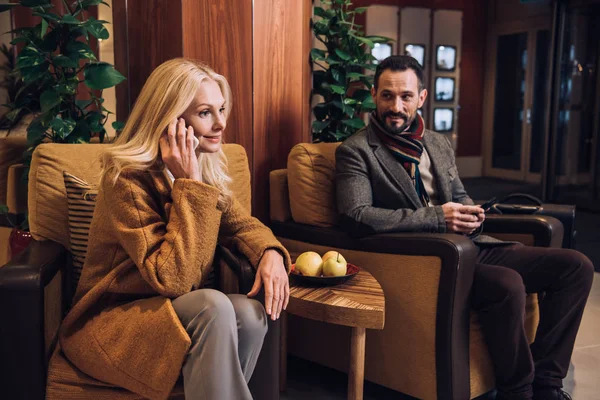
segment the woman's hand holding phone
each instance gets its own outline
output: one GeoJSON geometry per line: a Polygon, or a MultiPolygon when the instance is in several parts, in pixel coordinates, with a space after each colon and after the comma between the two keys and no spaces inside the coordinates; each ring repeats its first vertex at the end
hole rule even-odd
{"type": "Polygon", "coordinates": [[[166,131],[160,138],[160,146],[162,159],[164,163],[175,178],[186,178],[201,181],[201,177],[198,164],[198,160],[195,151],[197,140],[194,142],[194,129],[190,126],[186,128],[184,119],[182,118],[172,120],[169,124],[166,131]]]}

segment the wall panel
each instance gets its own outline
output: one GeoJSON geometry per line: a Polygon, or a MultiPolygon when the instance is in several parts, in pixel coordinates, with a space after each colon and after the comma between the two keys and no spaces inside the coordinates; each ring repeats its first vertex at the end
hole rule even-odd
{"type": "Polygon", "coordinates": [[[233,107],[225,132],[225,142],[241,144],[246,150],[252,166],[253,160],[252,125],[253,115],[252,85],[253,52],[252,29],[252,2],[235,0],[183,0],[182,16],[183,42],[183,56],[200,60],[208,64],[218,73],[226,77],[232,89],[233,97],[233,107]]]}
{"type": "Polygon", "coordinates": [[[309,25],[305,7],[302,1],[263,0],[255,3],[254,16],[254,156],[253,185],[255,194],[253,204],[256,215],[265,220],[269,212],[264,199],[268,199],[268,175],[271,170],[286,167],[288,153],[294,144],[311,140],[308,125],[307,105],[309,100],[306,90],[306,76],[302,70],[308,68],[308,51],[303,47],[307,46],[305,35],[301,34],[309,25]]]}

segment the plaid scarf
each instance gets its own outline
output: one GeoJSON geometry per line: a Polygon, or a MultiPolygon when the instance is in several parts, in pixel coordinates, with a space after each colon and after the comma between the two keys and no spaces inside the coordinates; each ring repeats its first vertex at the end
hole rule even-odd
{"type": "Polygon", "coordinates": [[[426,191],[419,171],[419,165],[421,156],[423,152],[423,144],[422,140],[424,131],[424,121],[418,113],[412,124],[403,132],[399,134],[395,134],[389,133],[385,127],[378,119],[374,111],[370,114],[369,123],[372,129],[391,152],[394,157],[401,163],[412,180],[418,196],[425,207],[429,205],[429,196],[426,191]]]}

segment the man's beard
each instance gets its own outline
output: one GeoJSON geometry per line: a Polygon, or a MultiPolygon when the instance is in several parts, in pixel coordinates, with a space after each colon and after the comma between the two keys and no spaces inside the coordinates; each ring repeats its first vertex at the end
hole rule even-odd
{"type": "Polygon", "coordinates": [[[406,130],[413,122],[415,118],[415,116],[410,117],[406,114],[402,112],[395,113],[388,110],[381,114],[381,121],[384,125],[388,132],[392,134],[400,134],[406,130]],[[393,126],[387,123],[387,117],[397,118],[401,118],[405,121],[402,125],[398,126],[393,126]]]}

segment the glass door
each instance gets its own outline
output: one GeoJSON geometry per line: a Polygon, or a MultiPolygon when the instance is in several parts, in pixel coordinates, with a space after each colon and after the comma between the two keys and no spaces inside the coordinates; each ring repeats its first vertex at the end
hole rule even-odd
{"type": "Polygon", "coordinates": [[[556,128],[555,142],[556,152],[553,175],[548,178],[552,180],[554,190],[550,193],[551,201],[570,203],[589,209],[600,210],[600,165],[599,156],[600,104],[600,80],[598,74],[600,63],[600,4],[568,8],[565,21],[562,50],[559,55],[560,59],[560,74],[558,110],[553,117],[556,128]]]}
{"type": "Polygon", "coordinates": [[[507,29],[492,35],[491,52],[488,67],[492,70],[488,77],[485,96],[486,102],[484,120],[484,139],[485,143],[484,156],[484,175],[514,180],[540,183],[542,166],[544,159],[544,136],[546,121],[546,105],[548,89],[549,58],[551,42],[550,30],[548,26],[539,26],[516,29],[507,29]]]}

